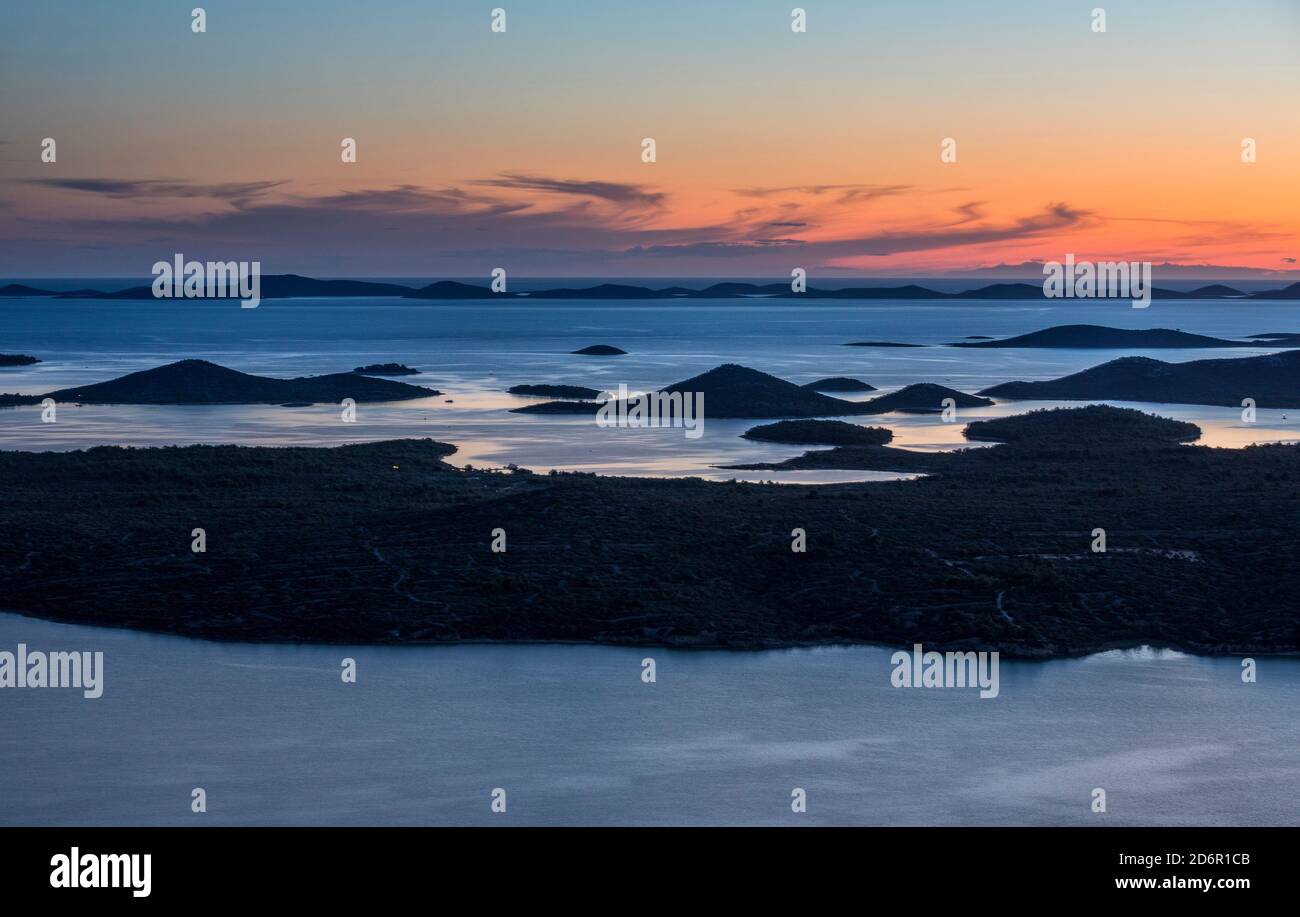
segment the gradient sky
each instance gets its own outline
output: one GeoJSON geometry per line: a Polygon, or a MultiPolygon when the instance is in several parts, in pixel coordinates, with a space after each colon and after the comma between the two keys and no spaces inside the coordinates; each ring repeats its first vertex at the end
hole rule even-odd
{"type": "Polygon", "coordinates": [[[518,276],[787,276],[797,266],[815,276],[922,275],[1038,260],[1120,259],[1294,272],[1300,253],[1300,0],[871,0],[806,0],[808,33],[790,32],[791,2],[540,0],[350,2],[4,0],[0,16],[0,277],[147,276],[151,265],[178,252],[203,260],[260,259],[264,271],[334,276],[480,276],[499,266],[518,276]],[[488,31],[493,6],[507,9],[508,32],[488,31]],[[358,163],[339,161],[343,137],[357,138],[358,163]],[[207,34],[190,31],[190,9],[203,3],[207,34]],[[39,161],[43,137],[57,139],[58,162],[39,161]],[[1244,137],[1258,141],[1258,163],[1240,162],[1244,137]],[[958,163],[940,162],[940,142],[957,140],[958,163]],[[656,139],[658,162],[641,162],[641,138],[656,139]],[[1091,32],[1092,7],[1106,9],[1107,33],[1091,32]]]}

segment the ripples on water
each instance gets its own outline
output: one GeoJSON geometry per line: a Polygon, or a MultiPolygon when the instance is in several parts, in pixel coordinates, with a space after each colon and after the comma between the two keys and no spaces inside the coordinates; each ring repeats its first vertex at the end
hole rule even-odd
{"type": "Polygon", "coordinates": [[[87,701],[75,690],[6,689],[0,695],[0,824],[1111,824],[1300,824],[1300,733],[1295,716],[1300,659],[1259,657],[1258,684],[1242,684],[1240,661],[1142,649],[1046,663],[1002,662],[999,697],[981,700],[973,690],[893,689],[889,649],[866,647],[757,652],[680,651],[563,645],[424,647],[318,647],[228,644],[53,623],[0,614],[0,649],[104,651],[104,695],[87,701]],[[488,796],[494,787],[507,788],[508,812],[492,816],[488,796]],[[807,814],[790,812],[790,792],[796,785],[808,791],[807,814]],[[209,813],[189,813],[190,790],[207,789],[209,813]],[[1108,813],[1089,811],[1094,787],[1107,789],[1108,813]],[[342,658],[357,660],[357,684],[340,682],[342,658]],[[640,682],[643,657],[657,659],[657,683],[640,682]]]}

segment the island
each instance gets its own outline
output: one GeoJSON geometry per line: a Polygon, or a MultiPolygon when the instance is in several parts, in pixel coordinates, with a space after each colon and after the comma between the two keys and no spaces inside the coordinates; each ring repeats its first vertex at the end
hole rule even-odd
{"type": "Polygon", "coordinates": [[[434,300],[479,300],[497,298],[508,298],[508,293],[496,294],[489,287],[445,280],[433,283],[419,289],[406,292],[403,298],[434,300]]]}
{"type": "Polygon", "coordinates": [[[422,371],[394,362],[371,364],[354,368],[353,373],[366,375],[387,376],[418,375],[422,371]]]}
{"type": "MultiPolygon", "coordinates": [[[[884,413],[895,411],[914,413],[938,413],[944,409],[943,399],[952,398],[956,407],[990,406],[993,401],[942,386],[926,383],[912,385],[898,391],[866,401],[851,401],[833,397],[739,364],[724,364],[706,372],[656,390],[661,394],[703,395],[705,416],[734,419],[835,417],[884,413]]],[[[593,414],[601,405],[594,402],[561,400],[530,405],[512,409],[514,413],[539,414],[593,414]]],[[[617,414],[625,409],[613,406],[617,414]]]]}
{"type": "Polygon", "coordinates": [[[1154,441],[1173,443],[1193,442],[1201,436],[1201,430],[1196,424],[1156,416],[1133,409],[1101,405],[1092,405],[1080,408],[1039,409],[1022,414],[976,421],[966,425],[964,437],[970,440],[1008,443],[1030,441],[1044,442],[1053,439],[1083,443],[1093,438],[1154,441]]]}
{"type": "Polygon", "coordinates": [[[804,385],[804,387],[815,391],[844,392],[862,392],[875,391],[875,387],[852,377],[828,377],[804,385]]]}
{"type": "Polygon", "coordinates": [[[578,355],[597,356],[609,356],[626,355],[627,351],[611,345],[598,344],[600,345],[591,345],[572,352],[572,354],[578,355]]]}
{"type": "Polygon", "coordinates": [[[43,361],[33,356],[18,354],[0,354],[0,367],[5,367],[24,366],[36,364],[43,361]]]}
{"type": "MultiPolygon", "coordinates": [[[[657,390],[664,394],[680,393],[686,397],[703,394],[705,417],[728,418],[828,417],[868,413],[863,404],[831,397],[754,369],[734,364],[724,364],[706,372],[657,390]]],[[[512,409],[517,413],[561,414],[566,413],[591,414],[600,406],[592,402],[555,401],[512,409]]]]}
{"type": "Polygon", "coordinates": [[[269,404],[339,402],[348,397],[358,403],[408,400],[442,394],[436,390],[383,379],[370,378],[350,372],[289,379],[279,379],[243,373],[205,360],[188,359],[122,376],[109,381],[53,391],[42,395],[0,394],[0,405],[39,404],[43,399],[90,404],[145,404],[168,405],[201,404],[269,404]]]}
{"type": "Polygon", "coordinates": [[[604,393],[600,390],[581,386],[553,384],[522,384],[510,387],[507,392],[515,395],[564,399],[583,399],[588,400],[596,398],[604,393]]]}
{"type": "Polygon", "coordinates": [[[950,344],[949,346],[969,348],[1046,348],[1075,349],[1119,349],[1126,348],[1149,349],[1245,347],[1261,347],[1261,343],[1252,341],[1235,341],[1169,329],[1133,330],[1086,324],[1057,326],[1001,340],[965,341],[950,344]]]}
{"type": "Polygon", "coordinates": [[[223,640],[352,644],[563,641],[638,646],[757,648],[864,643],[1002,652],[1006,657],[1045,658],[1148,645],[1209,654],[1296,653],[1300,648],[1296,616],[1300,445],[1220,449],[1183,444],[1184,426],[1153,416],[1111,418],[1115,408],[1095,408],[1081,420],[1069,412],[1038,412],[992,431],[1011,441],[948,453],[919,453],[890,446],[844,446],[811,454],[840,456],[821,467],[907,468],[923,475],[911,480],[811,486],[457,470],[444,461],[454,447],[428,440],[402,440],[327,448],[202,446],[0,453],[0,589],[7,610],[48,619],[223,640]],[[195,526],[207,530],[207,553],[190,551],[195,526]],[[493,528],[506,530],[508,551],[492,552],[493,528]],[[805,532],[807,551],[791,551],[793,529],[805,532]],[[1098,527],[1106,531],[1106,551],[1093,551],[1098,527]]]}
{"type": "Polygon", "coordinates": [[[743,438],[759,441],[794,444],[841,445],[885,445],[892,440],[893,434],[890,430],[878,427],[867,427],[842,421],[830,420],[788,420],[754,427],[742,434],[743,438]]]}
{"type": "Polygon", "coordinates": [[[36,288],[21,284],[11,283],[0,287],[0,297],[12,297],[27,296],[40,297],[53,295],[52,291],[36,288]]]}
{"type": "MultiPolygon", "coordinates": [[[[427,300],[546,300],[555,299],[600,300],[745,299],[750,301],[829,300],[1047,300],[1042,282],[1001,282],[956,292],[944,292],[917,285],[823,288],[811,286],[797,293],[788,281],[763,283],[719,282],[698,289],[676,286],[657,288],[630,284],[604,283],[589,287],[560,287],[517,292],[495,291],[489,286],[444,279],[419,288],[384,282],[342,279],[324,280],[293,274],[262,274],[262,299],[297,297],[397,297],[427,300]]],[[[1188,291],[1152,288],[1153,299],[1300,300],[1300,282],[1284,288],[1249,294],[1221,284],[1212,284],[1188,291]]],[[[91,289],[56,291],[12,283],[0,288],[0,296],[19,296],[131,300],[153,298],[150,286],[137,286],[114,291],[91,289]]],[[[1091,301],[1108,302],[1104,296],[1091,301]]]]}
{"type": "Polygon", "coordinates": [[[967,408],[991,406],[995,403],[988,398],[975,396],[952,388],[931,383],[917,383],[862,403],[863,413],[883,413],[892,412],[922,414],[940,413],[946,408],[945,401],[951,399],[953,408],[967,408]]]}
{"type": "Polygon", "coordinates": [[[1253,399],[1255,406],[1263,408],[1300,408],[1300,349],[1258,356],[1170,363],[1146,357],[1122,357],[1077,373],[1047,381],[1014,381],[986,388],[978,394],[1009,400],[1106,400],[1214,405],[1241,407],[1245,398],[1253,399]]]}

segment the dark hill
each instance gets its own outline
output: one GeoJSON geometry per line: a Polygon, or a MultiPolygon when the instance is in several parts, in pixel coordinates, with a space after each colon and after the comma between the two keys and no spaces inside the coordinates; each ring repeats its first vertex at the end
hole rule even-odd
{"type": "Polygon", "coordinates": [[[410,291],[404,294],[405,298],[418,299],[445,300],[488,299],[511,295],[493,293],[489,287],[480,286],[453,281],[439,281],[416,290],[410,291]]]}
{"type": "Polygon", "coordinates": [[[884,413],[894,411],[905,413],[940,413],[943,409],[943,399],[952,398],[956,407],[979,407],[993,405],[991,400],[932,383],[920,383],[907,386],[895,392],[872,399],[861,405],[864,413],[884,413]]]}
{"type": "Polygon", "coordinates": [[[1249,297],[1253,299],[1290,300],[1295,300],[1300,299],[1300,281],[1282,289],[1257,293],[1249,297]]]}
{"type": "Polygon", "coordinates": [[[984,287],[964,291],[956,294],[957,298],[968,299],[1038,299],[1045,298],[1042,284],[1035,284],[1008,282],[992,284],[984,287]]]}
{"type": "Polygon", "coordinates": [[[815,295],[819,297],[835,299],[871,300],[890,299],[941,299],[950,298],[950,294],[941,293],[913,284],[896,287],[858,287],[835,290],[810,290],[807,295],[815,295]]]}
{"type": "Polygon", "coordinates": [[[1081,408],[1041,409],[1018,415],[971,422],[963,433],[967,439],[976,441],[1017,442],[1060,438],[1079,443],[1088,443],[1100,438],[1134,441],[1139,440],[1176,443],[1193,441],[1201,435],[1201,429],[1194,424],[1151,415],[1134,409],[1100,405],[1091,405],[1081,408]]]}
{"type": "Polygon", "coordinates": [[[39,289],[20,284],[10,284],[0,287],[0,296],[50,296],[54,295],[54,291],[39,289]]]}
{"type": "Polygon", "coordinates": [[[138,286],[115,291],[103,291],[95,289],[85,289],[63,292],[55,292],[54,299],[99,299],[122,300],[142,300],[155,298],[151,286],[138,286]]]}
{"type": "Polygon", "coordinates": [[[628,353],[619,348],[609,345],[592,345],[573,352],[572,353],[576,355],[595,355],[602,356],[625,355],[628,353]]]}
{"type": "Polygon", "coordinates": [[[607,283],[589,288],[560,288],[530,292],[528,299],[651,299],[670,298],[674,294],[645,287],[607,283]]]}
{"type": "Polygon", "coordinates": [[[1221,284],[1212,284],[1192,290],[1189,295],[1210,298],[1241,297],[1247,295],[1240,290],[1221,284]]]}
{"type": "Polygon", "coordinates": [[[511,413],[556,415],[588,414],[594,417],[597,411],[605,402],[597,402],[589,400],[576,401],[572,400],[555,400],[510,409],[511,413]]]}
{"type": "MultiPolygon", "coordinates": [[[[267,299],[304,297],[381,297],[402,296],[412,292],[410,287],[394,284],[352,280],[324,280],[293,274],[278,275],[261,275],[260,280],[260,298],[267,299]]],[[[86,289],[53,294],[58,298],[87,298],[121,300],[142,300],[155,298],[151,284],[114,291],[103,291],[92,289],[86,289]]],[[[225,298],[235,299],[234,294],[225,298]]]]}
{"type": "Polygon", "coordinates": [[[1143,357],[1125,357],[1055,380],[1035,382],[1015,381],[985,389],[980,394],[1005,399],[1046,400],[1109,400],[1238,406],[1244,398],[1253,398],[1259,407],[1300,407],[1300,349],[1262,356],[1170,363],[1143,357]]]}
{"type": "Polygon", "coordinates": [[[507,390],[509,394],[546,397],[565,399],[594,399],[603,393],[599,390],[581,386],[544,384],[522,384],[511,387],[507,390]]]}
{"type": "Polygon", "coordinates": [[[752,428],[741,435],[746,439],[780,443],[818,445],[860,445],[883,446],[892,440],[893,434],[888,429],[877,427],[866,427],[838,420],[785,420],[752,428]]]}
{"type": "Polygon", "coordinates": [[[0,354],[0,367],[7,367],[31,365],[42,362],[40,359],[29,355],[20,355],[0,354]]]}
{"type": "Polygon", "coordinates": [[[351,373],[343,373],[283,380],[242,373],[207,361],[190,359],[126,375],[110,381],[54,391],[42,396],[0,396],[0,403],[38,403],[43,397],[63,402],[138,404],[239,404],[302,402],[338,402],[347,397],[359,403],[405,400],[441,394],[434,390],[389,380],[371,378],[351,373]]]}
{"type": "Polygon", "coordinates": [[[949,346],[972,348],[1073,348],[1077,349],[1134,348],[1159,349],[1172,348],[1204,348],[1258,346],[1245,342],[1234,341],[1168,329],[1133,330],[1085,324],[1057,326],[1002,340],[957,342],[949,346]]]}
{"type": "Polygon", "coordinates": [[[294,274],[262,275],[261,282],[261,298],[322,297],[381,297],[404,296],[413,292],[411,287],[395,284],[353,280],[322,280],[294,274]]]}
{"type": "Polygon", "coordinates": [[[418,375],[422,371],[394,362],[378,364],[370,364],[354,368],[353,372],[358,374],[380,376],[418,375]]]}
{"type": "MultiPolygon", "coordinates": [[[[753,369],[734,364],[726,364],[699,375],[660,389],[665,393],[680,392],[687,396],[697,393],[704,394],[704,412],[706,417],[748,419],[790,417],[824,417],[853,415],[867,413],[864,405],[819,394],[806,388],[753,369]]],[[[556,401],[513,409],[517,413],[591,413],[594,406],[591,402],[556,401]]]]}
{"type": "Polygon", "coordinates": [[[828,377],[804,385],[803,387],[814,391],[833,392],[864,392],[876,390],[874,386],[850,377],[828,377]]]}
{"type": "Polygon", "coordinates": [[[737,364],[725,364],[709,371],[666,387],[663,392],[704,393],[704,409],[706,416],[724,418],[805,417],[853,415],[863,413],[863,405],[823,395],[777,377],[737,364]]]}
{"type": "Polygon", "coordinates": [[[770,296],[788,294],[792,292],[789,283],[783,282],[778,283],[758,284],[738,282],[720,282],[694,292],[690,295],[701,298],[727,298],[741,296],[770,296]]]}

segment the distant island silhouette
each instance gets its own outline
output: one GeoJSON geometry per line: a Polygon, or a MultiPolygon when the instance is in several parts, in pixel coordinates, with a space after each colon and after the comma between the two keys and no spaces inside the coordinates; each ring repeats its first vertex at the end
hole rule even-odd
{"type": "Polygon", "coordinates": [[[550,384],[522,384],[511,387],[506,391],[510,394],[526,396],[537,396],[564,399],[583,399],[590,400],[598,397],[602,394],[601,390],[581,386],[550,384]]]}
{"type": "Polygon", "coordinates": [[[1245,358],[1199,360],[1182,363],[1170,363],[1145,357],[1122,357],[1089,369],[1053,380],[1032,382],[1018,381],[1005,383],[984,389],[979,394],[1007,400],[1107,400],[1238,406],[1247,398],[1253,398],[1257,407],[1278,408],[1300,407],[1300,349],[1245,358]]]}
{"type": "MultiPolygon", "coordinates": [[[[898,391],[866,401],[851,401],[822,394],[807,386],[802,386],[754,369],[736,364],[724,364],[706,372],[658,390],[664,393],[703,393],[705,417],[738,419],[831,417],[886,413],[896,411],[908,413],[937,413],[943,411],[943,399],[951,397],[959,408],[992,405],[992,401],[938,385],[923,383],[908,386],[898,391]]],[[[512,409],[516,414],[594,414],[600,405],[591,401],[552,401],[512,409]]]]}
{"type": "Polygon", "coordinates": [[[827,377],[804,385],[804,387],[815,391],[828,392],[862,392],[875,391],[875,387],[852,377],[827,377]]]}
{"type": "Polygon", "coordinates": [[[760,441],[795,444],[838,445],[885,445],[893,439],[893,434],[890,430],[879,427],[867,427],[838,420],[786,420],[751,428],[741,435],[745,438],[760,441]]]}
{"type": "MultiPolygon", "coordinates": [[[[1023,282],[995,283],[958,292],[942,292],[914,284],[827,289],[810,286],[803,292],[794,292],[789,281],[765,283],[721,282],[696,289],[679,286],[661,288],[610,282],[588,287],[560,287],[528,291],[494,292],[489,286],[450,280],[438,281],[419,288],[394,283],[343,279],[317,279],[295,274],[263,274],[260,279],[262,300],[303,297],[397,297],[410,299],[453,301],[463,300],[514,301],[561,299],[592,300],[732,299],[927,300],[1054,300],[1045,296],[1042,284],[1023,282]]],[[[1160,299],[1300,300],[1300,281],[1283,288],[1249,294],[1222,284],[1211,284],[1187,292],[1155,288],[1151,296],[1160,299]]],[[[18,296],[124,300],[154,299],[151,286],[144,285],[112,291],[89,289],[57,291],[10,283],[0,288],[0,297],[18,296]]],[[[1129,297],[1113,297],[1116,302],[1129,297]]]]}
{"type": "Polygon", "coordinates": [[[990,399],[969,394],[947,387],[931,383],[919,383],[910,385],[891,393],[877,397],[863,403],[864,413],[882,413],[895,412],[920,414],[939,413],[944,410],[944,401],[951,398],[954,407],[961,408],[991,406],[995,403],[990,399]]]}
{"type": "Polygon", "coordinates": [[[1057,326],[1001,340],[964,341],[953,343],[948,346],[968,348],[1037,348],[1084,349],[1137,348],[1142,349],[1248,347],[1268,346],[1259,341],[1235,341],[1169,329],[1133,330],[1086,324],[1057,326]]]}
{"type": "Polygon", "coordinates": [[[371,364],[354,368],[352,372],[365,375],[386,376],[415,375],[420,374],[420,370],[409,367],[399,363],[390,362],[379,364],[371,364]]]}
{"type": "Polygon", "coordinates": [[[105,382],[62,389],[41,395],[1,394],[0,405],[37,404],[47,397],[55,401],[94,404],[266,404],[338,402],[350,397],[358,403],[407,400],[443,394],[437,390],[351,373],[342,373],[290,379],[279,379],[247,374],[204,360],[188,359],[122,376],[105,382]]]}

